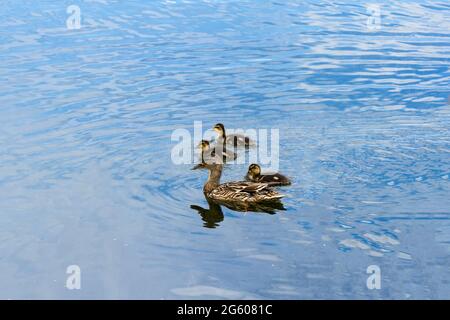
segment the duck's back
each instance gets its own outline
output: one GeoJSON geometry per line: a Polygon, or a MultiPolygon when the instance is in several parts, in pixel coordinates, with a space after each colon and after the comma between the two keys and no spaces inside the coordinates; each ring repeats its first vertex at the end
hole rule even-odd
{"type": "Polygon", "coordinates": [[[255,142],[248,137],[240,134],[231,134],[226,136],[226,144],[229,145],[236,147],[251,147],[255,146],[255,142]]]}
{"type": "Polygon", "coordinates": [[[238,182],[230,182],[222,184],[210,192],[209,196],[214,199],[222,201],[239,202],[246,202],[251,203],[269,201],[277,200],[283,197],[283,195],[270,188],[270,185],[265,183],[257,183],[245,181],[240,181],[238,182]]]}
{"type": "Polygon", "coordinates": [[[290,185],[291,183],[291,181],[285,176],[281,174],[277,173],[273,174],[270,174],[262,175],[258,177],[257,182],[266,183],[268,183],[273,186],[278,185],[290,185]]]}

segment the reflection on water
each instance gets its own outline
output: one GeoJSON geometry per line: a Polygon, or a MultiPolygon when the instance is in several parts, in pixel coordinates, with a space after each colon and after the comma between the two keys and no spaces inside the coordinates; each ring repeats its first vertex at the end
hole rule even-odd
{"type": "Polygon", "coordinates": [[[246,204],[238,203],[219,203],[205,197],[206,202],[207,201],[209,208],[207,209],[197,205],[191,205],[190,207],[198,212],[204,222],[204,227],[209,228],[217,228],[224,219],[221,204],[231,210],[244,213],[251,212],[255,213],[258,212],[271,214],[275,214],[277,210],[286,210],[283,205],[281,201],[270,202],[266,203],[250,203],[246,204]]]}
{"type": "MultiPolygon", "coordinates": [[[[368,28],[369,14],[366,1],[140,1],[76,1],[81,10],[81,30],[66,29],[67,8],[73,1],[0,1],[0,272],[0,298],[288,298],[359,298],[448,298],[450,294],[450,132],[449,88],[450,84],[450,6],[446,0],[376,1],[380,9],[380,28],[368,28]],[[171,160],[171,133],[180,127],[192,132],[195,120],[209,128],[219,122],[231,128],[280,129],[280,171],[293,178],[293,185],[282,189],[284,209],[272,214],[239,211],[207,202],[202,191],[204,177],[189,170],[192,165],[175,165],[171,160]],[[82,270],[81,290],[66,290],[66,267],[76,263],[82,270]],[[378,265],[382,273],[381,290],[367,290],[367,266],[378,265]]],[[[249,164],[228,166],[222,181],[242,181],[249,164]]]]}
{"type": "Polygon", "coordinates": [[[209,208],[207,209],[197,205],[191,205],[190,207],[198,212],[204,222],[203,226],[207,228],[215,228],[219,226],[220,225],[219,223],[223,221],[224,217],[221,206],[208,199],[206,199],[208,203],[209,208]]]}
{"type": "Polygon", "coordinates": [[[219,222],[223,222],[223,216],[222,207],[208,199],[207,199],[209,207],[210,208],[206,209],[196,205],[191,205],[191,209],[197,210],[198,214],[202,217],[202,219],[204,222],[203,226],[206,228],[215,228],[219,226],[219,222]]]}

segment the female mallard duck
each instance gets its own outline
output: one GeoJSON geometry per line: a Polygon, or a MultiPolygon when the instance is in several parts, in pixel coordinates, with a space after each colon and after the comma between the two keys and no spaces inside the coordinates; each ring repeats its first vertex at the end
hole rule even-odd
{"type": "Polygon", "coordinates": [[[206,197],[221,202],[225,202],[248,204],[252,204],[264,202],[277,201],[284,196],[283,195],[274,190],[266,183],[256,183],[247,181],[231,182],[220,184],[220,178],[222,173],[223,165],[221,164],[209,164],[205,166],[209,171],[208,179],[204,186],[203,190],[206,197]]]}
{"type": "Polygon", "coordinates": [[[225,129],[223,124],[219,123],[213,127],[214,131],[218,134],[218,144],[226,145],[230,145],[234,147],[242,146],[247,148],[255,145],[255,144],[250,138],[243,135],[236,134],[226,135],[225,129]]]}
{"type": "Polygon", "coordinates": [[[290,185],[291,183],[290,179],[283,175],[279,173],[269,174],[261,174],[261,167],[257,164],[251,164],[248,169],[247,175],[245,176],[246,180],[254,182],[259,182],[268,183],[272,186],[276,186],[276,185],[280,186],[285,185],[290,185]]]}
{"type": "Polygon", "coordinates": [[[220,150],[220,146],[211,147],[210,142],[206,140],[201,140],[198,146],[199,149],[201,149],[200,164],[196,165],[193,169],[205,167],[206,164],[221,163],[225,163],[225,162],[234,160],[237,158],[237,154],[230,150],[220,150]]]}

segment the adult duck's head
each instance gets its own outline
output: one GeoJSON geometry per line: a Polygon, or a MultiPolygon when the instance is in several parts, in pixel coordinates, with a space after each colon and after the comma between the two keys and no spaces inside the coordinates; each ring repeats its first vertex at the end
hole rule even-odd
{"type": "Polygon", "coordinates": [[[217,123],[213,128],[213,130],[217,133],[219,137],[225,137],[225,129],[223,124],[221,123],[217,123]]]}
{"type": "Polygon", "coordinates": [[[261,173],[261,169],[259,165],[257,164],[251,164],[248,169],[247,176],[251,178],[254,178],[258,177],[261,173]]]}

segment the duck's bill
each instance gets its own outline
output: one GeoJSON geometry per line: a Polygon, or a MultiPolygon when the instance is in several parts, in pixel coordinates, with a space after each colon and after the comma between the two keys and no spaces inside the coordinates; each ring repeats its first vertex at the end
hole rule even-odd
{"type": "Polygon", "coordinates": [[[193,170],[201,169],[205,168],[205,165],[204,164],[198,164],[196,165],[192,168],[190,169],[193,170]]]}

